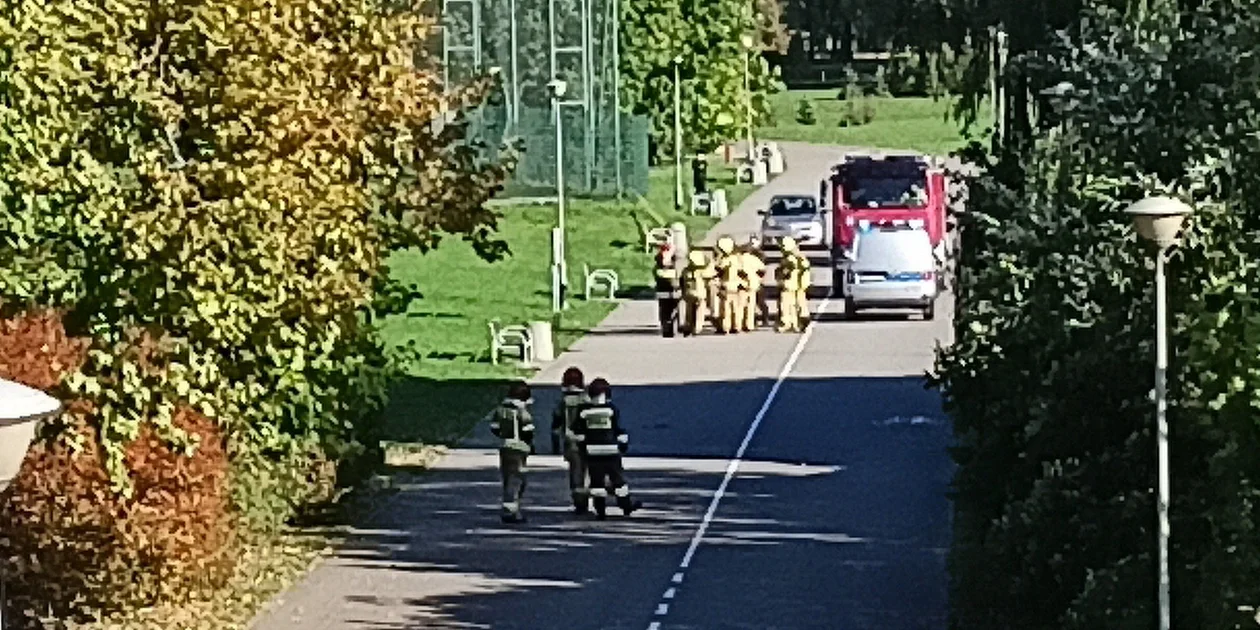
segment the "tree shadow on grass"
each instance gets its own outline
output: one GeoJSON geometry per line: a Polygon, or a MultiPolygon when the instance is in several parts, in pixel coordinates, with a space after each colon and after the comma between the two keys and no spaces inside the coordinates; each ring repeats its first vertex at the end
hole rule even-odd
{"type": "Polygon", "coordinates": [[[435,445],[454,445],[467,434],[480,418],[502,399],[513,377],[505,376],[497,378],[441,379],[409,377],[398,383],[391,389],[390,400],[381,420],[381,439],[402,442],[418,442],[435,445]]]}
{"type": "Polygon", "coordinates": [[[418,311],[410,311],[406,313],[406,318],[419,319],[466,319],[466,316],[461,314],[444,312],[418,311]]]}

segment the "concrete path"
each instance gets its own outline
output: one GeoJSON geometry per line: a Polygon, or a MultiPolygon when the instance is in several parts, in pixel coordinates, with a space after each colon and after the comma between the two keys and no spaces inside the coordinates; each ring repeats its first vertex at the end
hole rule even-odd
{"type": "MultiPolygon", "coordinates": [[[[549,415],[560,373],[571,364],[611,381],[632,438],[627,464],[632,491],[648,505],[631,518],[579,519],[570,515],[561,460],[552,454],[532,457],[525,526],[505,527],[498,522],[498,480],[492,440],[484,428],[357,530],[349,546],[322,564],[255,623],[259,630],[374,628],[638,630],[713,629],[925,630],[946,628],[945,551],[949,537],[949,431],[936,394],[923,388],[922,372],[931,367],[936,342],[948,343],[951,306],[944,297],[934,323],[877,316],[867,322],[840,321],[826,301],[814,303],[819,320],[803,335],[780,335],[767,331],[735,336],[662,339],[655,331],[653,302],[628,302],[536,378],[536,415],[549,415]]],[[[840,150],[785,143],[789,172],[752,196],[710,235],[753,229],[757,209],[772,193],[813,192],[840,150]]]]}

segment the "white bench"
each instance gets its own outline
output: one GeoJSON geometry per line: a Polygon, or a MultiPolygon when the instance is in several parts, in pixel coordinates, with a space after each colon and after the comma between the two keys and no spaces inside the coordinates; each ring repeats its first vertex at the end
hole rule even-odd
{"type": "Polygon", "coordinates": [[[491,339],[491,360],[493,364],[498,364],[501,355],[509,351],[519,356],[521,361],[528,364],[533,361],[534,353],[533,340],[528,327],[521,325],[512,325],[504,326],[497,320],[493,320],[488,323],[491,339]]]}
{"type": "Polygon", "coordinates": [[[693,193],[691,203],[689,214],[693,215],[700,214],[709,215],[711,212],[712,197],[710,193],[706,192],[702,193],[693,193]]]}
{"type": "Polygon", "coordinates": [[[666,227],[657,227],[653,228],[639,217],[638,213],[634,213],[632,216],[640,232],[645,253],[649,253],[655,248],[657,248],[664,244],[672,242],[672,231],[666,227]]]}
{"type": "Polygon", "coordinates": [[[595,292],[601,290],[607,291],[607,297],[602,299],[608,301],[615,301],[617,293],[620,289],[619,278],[616,272],[610,269],[592,269],[587,265],[583,263],[584,279],[584,291],[586,300],[591,301],[595,292]]]}
{"type": "Polygon", "coordinates": [[[645,253],[649,253],[663,245],[672,243],[672,231],[668,228],[652,228],[644,235],[644,243],[645,253]]]}

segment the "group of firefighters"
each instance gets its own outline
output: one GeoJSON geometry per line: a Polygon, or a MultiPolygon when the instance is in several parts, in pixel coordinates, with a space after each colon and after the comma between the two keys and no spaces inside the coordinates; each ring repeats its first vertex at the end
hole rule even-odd
{"type": "MultiPolygon", "coordinates": [[[[656,258],[655,285],[661,335],[672,338],[680,330],[685,337],[702,333],[706,323],[712,323],[719,335],[753,331],[760,325],[770,326],[770,315],[765,293],[767,267],[764,254],[754,239],[740,246],[728,235],[717,240],[715,260],[709,260],[703,252],[694,249],[688,252],[686,264],[680,266],[675,249],[669,243],[661,247],[656,258]]],[[[808,323],[810,315],[805,293],[810,286],[810,264],[792,237],[785,237],[778,242],[781,259],[774,275],[779,289],[777,331],[782,332],[800,332],[808,323]]]]}
{"type": "MultiPolygon", "coordinates": [[[[553,453],[562,454],[568,465],[568,480],[574,511],[577,515],[588,514],[592,505],[598,518],[605,519],[608,497],[612,497],[626,516],[643,506],[631,498],[622,463],[622,456],[628,449],[629,437],[622,427],[619,409],[613,404],[611,387],[605,378],[596,378],[587,385],[582,370],[570,366],[561,378],[561,397],[553,413],[551,443],[553,453]]],[[[510,385],[506,398],[490,415],[490,430],[500,440],[499,455],[502,483],[502,522],[507,523],[523,523],[525,519],[521,511],[521,502],[526,486],[526,465],[529,456],[535,452],[534,442],[535,428],[530,408],[533,403],[531,388],[523,380],[510,385]]]]}
{"type": "MultiPolygon", "coordinates": [[[[657,253],[656,287],[662,336],[673,337],[680,329],[685,336],[699,335],[710,321],[720,334],[747,332],[769,323],[769,310],[764,294],[767,267],[763,253],[754,241],[738,246],[730,236],[718,238],[715,259],[710,261],[702,251],[692,250],[686,256],[686,265],[679,265],[678,254],[668,244],[657,253]]],[[[568,482],[575,514],[586,514],[593,508],[598,518],[605,518],[608,500],[612,497],[626,516],[643,506],[631,498],[621,459],[630,442],[620,420],[620,412],[611,400],[611,387],[605,379],[597,378],[586,384],[582,370],[572,366],[563,373],[561,397],[552,416],[552,453],[562,454],[568,465],[568,482]]],[[[489,415],[491,432],[500,439],[499,455],[502,484],[502,521],[508,524],[525,522],[520,503],[526,487],[526,461],[534,451],[535,424],[530,410],[533,400],[529,384],[519,381],[511,386],[503,402],[489,415]]],[[[790,236],[779,241],[781,258],[775,274],[778,287],[778,332],[801,332],[808,323],[810,315],[805,293],[810,286],[810,263],[790,236]]]]}

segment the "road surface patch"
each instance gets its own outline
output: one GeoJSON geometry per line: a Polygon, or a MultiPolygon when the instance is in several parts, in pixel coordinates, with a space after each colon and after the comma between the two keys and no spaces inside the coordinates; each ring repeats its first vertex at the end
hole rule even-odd
{"type": "MultiPolygon", "coordinates": [[[[675,585],[681,584],[695,554],[711,523],[731,481],[738,472],[744,456],[753,438],[776,398],[783,384],[790,375],[813,334],[815,327],[811,321],[801,336],[777,377],[775,382],[755,416],[734,456],[728,463],[724,477],[714,494],[707,510],[671,582],[675,585]]],[[[677,595],[677,586],[670,586],[664,593],[655,611],[655,617],[662,618],[668,614],[670,603],[677,595]]],[[[816,318],[825,312],[830,302],[830,298],[824,298],[817,310],[816,318]]],[[[662,622],[658,620],[649,623],[648,630],[660,630],[662,622]]]]}

